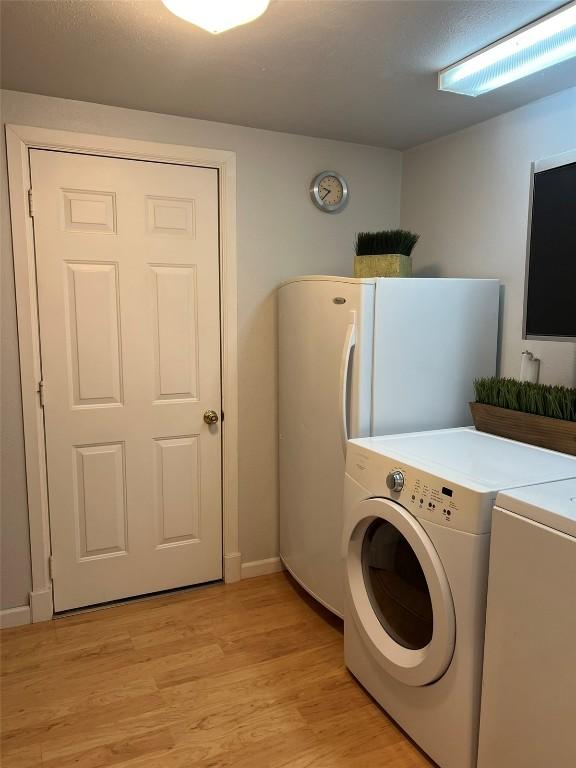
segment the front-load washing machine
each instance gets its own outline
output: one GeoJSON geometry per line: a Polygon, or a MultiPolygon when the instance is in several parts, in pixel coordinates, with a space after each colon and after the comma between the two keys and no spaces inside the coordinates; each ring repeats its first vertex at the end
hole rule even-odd
{"type": "Polygon", "coordinates": [[[497,491],[576,476],[576,458],[463,428],[349,441],[345,477],[343,550],[346,577],[345,622],[345,658],[349,670],[385,710],[441,768],[471,768],[476,765],[478,737],[491,515],[497,491]]]}

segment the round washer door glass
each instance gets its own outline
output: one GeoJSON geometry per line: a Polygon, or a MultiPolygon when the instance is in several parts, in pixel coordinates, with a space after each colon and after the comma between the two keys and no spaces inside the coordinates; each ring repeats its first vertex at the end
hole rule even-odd
{"type": "Polygon", "coordinates": [[[400,531],[388,521],[375,518],[366,531],[362,548],[362,563],[365,585],[372,607],[380,623],[392,639],[407,649],[416,650],[426,647],[431,641],[433,634],[433,612],[431,596],[422,567],[412,547],[400,531]]]}
{"type": "Polygon", "coordinates": [[[344,539],[347,543],[346,574],[347,610],[355,629],[376,662],[395,679],[408,685],[423,686],[435,681],[445,673],[451,661],[455,646],[455,614],[451,591],[442,561],[427,531],[413,515],[395,501],[385,498],[367,498],[357,503],[348,515],[344,531],[344,539]]]}

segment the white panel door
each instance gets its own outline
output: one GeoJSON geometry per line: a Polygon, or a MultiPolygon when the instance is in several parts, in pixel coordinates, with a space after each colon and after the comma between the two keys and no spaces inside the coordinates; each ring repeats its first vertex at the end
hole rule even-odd
{"type": "Polygon", "coordinates": [[[41,345],[55,607],[57,611],[213,580],[222,576],[221,501],[221,423],[209,426],[203,420],[205,410],[221,411],[218,221],[218,171],[211,169],[38,150],[32,150],[31,163],[41,345]]]}

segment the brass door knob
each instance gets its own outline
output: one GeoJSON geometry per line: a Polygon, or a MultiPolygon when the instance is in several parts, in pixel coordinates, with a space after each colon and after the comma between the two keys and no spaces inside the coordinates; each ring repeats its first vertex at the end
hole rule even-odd
{"type": "Polygon", "coordinates": [[[211,425],[216,423],[219,421],[219,417],[217,413],[213,410],[208,410],[204,412],[203,418],[206,424],[211,425]]]}

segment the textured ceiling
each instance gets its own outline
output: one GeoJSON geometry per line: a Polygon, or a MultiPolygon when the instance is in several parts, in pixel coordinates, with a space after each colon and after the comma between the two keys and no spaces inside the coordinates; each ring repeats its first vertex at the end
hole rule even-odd
{"type": "Polygon", "coordinates": [[[2,0],[2,84],[4,88],[269,129],[404,149],[462,128],[576,84],[576,59],[476,99],[436,91],[436,71],[562,5],[562,0],[456,0],[370,0],[273,0],[265,16],[250,24],[215,37],[173,16],[156,0],[2,0]]]}

